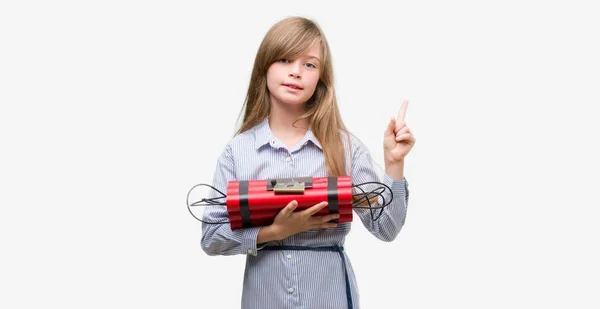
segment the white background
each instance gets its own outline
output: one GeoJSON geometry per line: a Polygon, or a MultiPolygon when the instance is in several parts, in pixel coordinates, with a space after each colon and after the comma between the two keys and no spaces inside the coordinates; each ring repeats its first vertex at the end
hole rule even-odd
{"type": "Polygon", "coordinates": [[[186,211],[185,196],[194,184],[211,181],[218,155],[234,133],[257,48],[270,26],[286,16],[299,15],[314,19],[325,30],[333,55],[338,99],[345,123],[367,146],[377,162],[382,163],[382,135],[389,117],[396,114],[403,99],[411,100],[406,119],[418,142],[405,161],[411,193],[407,223],[395,242],[385,244],[369,234],[357,220],[345,246],[358,276],[362,308],[600,308],[598,162],[598,106],[600,102],[600,11],[589,1],[402,1],[392,5],[370,0],[360,5],[310,1],[226,2],[202,5],[197,1],[3,1],[0,5],[0,71],[1,201],[0,308],[239,308],[245,256],[209,257],[200,249],[201,225],[186,211]]]}

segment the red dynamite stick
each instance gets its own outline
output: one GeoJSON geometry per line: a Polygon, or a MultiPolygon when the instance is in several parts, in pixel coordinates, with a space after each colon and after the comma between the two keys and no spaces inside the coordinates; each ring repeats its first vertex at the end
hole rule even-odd
{"type": "Polygon", "coordinates": [[[299,178],[292,180],[277,180],[280,189],[288,187],[294,183],[303,187],[306,183],[307,188],[302,188],[300,192],[285,193],[278,191],[278,187],[273,184],[269,185],[268,180],[232,181],[228,183],[226,204],[232,230],[246,227],[270,225],[279,211],[293,200],[298,201],[298,206],[295,211],[301,211],[326,200],[330,204],[316,215],[323,215],[331,213],[340,213],[339,223],[352,222],[352,185],[350,176],[341,176],[337,177],[323,177],[299,178]]]}

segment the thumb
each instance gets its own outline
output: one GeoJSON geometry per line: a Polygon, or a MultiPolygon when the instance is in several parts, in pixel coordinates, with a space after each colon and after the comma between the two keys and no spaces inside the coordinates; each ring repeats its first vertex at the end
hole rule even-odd
{"type": "Polygon", "coordinates": [[[286,214],[286,215],[290,214],[295,210],[298,205],[297,201],[295,200],[292,201],[282,209],[282,213],[286,214]]]}
{"type": "Polygon", "coordinates": [[[389,122],[384,133],[384,136],[394,135],[395,137],[395,134],[394,130],[396,126],[396,121],[394,117],[392,117],[389,122]]]}

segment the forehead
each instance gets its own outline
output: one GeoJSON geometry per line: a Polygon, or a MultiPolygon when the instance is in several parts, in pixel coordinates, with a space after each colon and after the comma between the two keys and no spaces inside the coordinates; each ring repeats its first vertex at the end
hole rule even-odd
{"type": "MultiPolygon", "coordinates": [[[[299,44],[295,46],[279,46],[280,53],[278,53],[278,58],[282,58],[295,59],[302,57],[314,57],[321,60],[321,42],[315,42],[310,45],[299,44]]],[[[273,59],[274,62],[277,59],[273,59]]]]}
{"type": "Polygon", "coordinates": [[[281,58],[294,59],[304,58],[305,59],[317,59],[318,61],[322,61],[322,56],[320,43],[318,42],[317,42],[302,50],[297,50],[296,52],[290,51],[284,53],[280,56],[281,58]]]}
{"type": "Polygon", "coordinates": [[[320,42],[316,42],[307,49],[302,55],[303,56],[310,57],[314,57],[320,59],[321,57],[321,46],[320,42]]]}

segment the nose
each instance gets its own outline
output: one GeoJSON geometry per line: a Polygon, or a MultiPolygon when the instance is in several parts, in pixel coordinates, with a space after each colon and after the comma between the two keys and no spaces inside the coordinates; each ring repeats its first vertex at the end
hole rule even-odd
{"type": "Polygon", "coordinates": [[[290,66],[290,70],[289,77],[299,79],[301,78],[299,61],[294,61],[292,65],[290,66]]]}

